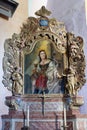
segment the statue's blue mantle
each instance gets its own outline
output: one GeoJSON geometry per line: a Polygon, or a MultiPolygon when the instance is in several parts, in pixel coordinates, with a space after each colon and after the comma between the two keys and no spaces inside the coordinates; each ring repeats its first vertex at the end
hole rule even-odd
{"type": "Polygon", "coordinates": [[[48,20],[41,19],[39,22],[40,26],[48,26],[48,20]]]}

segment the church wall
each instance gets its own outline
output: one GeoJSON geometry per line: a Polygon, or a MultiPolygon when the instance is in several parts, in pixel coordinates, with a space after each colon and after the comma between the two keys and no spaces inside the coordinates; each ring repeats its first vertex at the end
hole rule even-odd
{"type": "Polygon", "coordinates": [[[19,4],[17,8],[12,17],[13,18],[10,18],[7,20],[1,17],[0,18],[0,130],[1,130],[2,125],[1,116],[2,115],[8,113],[8,106],[7,108],[4,102],[5,102],[5,97],[11,95],[11,92],[7,90],[8,89],[4,87],[2,83],[3,70],[2,69],[2,60],[4,53],[4,43],[5,39],[10,38],[11,38],[13,33],[19,33],[20,31],[20,27],[21,27],[23,22],[26,21],[27,17],[28,19],[28,0],[17,0],[17,1],[19,4]]]}

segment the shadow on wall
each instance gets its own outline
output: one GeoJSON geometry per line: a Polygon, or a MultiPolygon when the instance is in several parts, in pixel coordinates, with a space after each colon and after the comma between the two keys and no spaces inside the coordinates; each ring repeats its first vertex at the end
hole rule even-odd
{"type": "MultiPolygon", "coordinates": [[[[73,32],[76,36],[80,36],[83,37],[84,41],[84,50],[86,62],[87,65],[87,50],[86,52],[87,48],[87,32],[86,17],[85,1],[86,0],[79,0],[75,1],[77,0],[69,1],[67,0],[63,1],[59,0],[55,0],[55,3],[54,0],[50,0],[50,1],[48,0],[46,8],[52,12],[51,16],[52,18],[56,18],[57,20],[65,23],[66,28],[68,32],[73,32]]],[[[87,86],[86,88],[87,83],[86,81],[86,83],[79,92],[78,96],[79,95],[80,95],[84,97],[84,104],[80,109],[81,113],[87,113],[87,86]]],[[[87,66],[85,72],[86,74],[86,78],[87,76],[87,66]]]]}

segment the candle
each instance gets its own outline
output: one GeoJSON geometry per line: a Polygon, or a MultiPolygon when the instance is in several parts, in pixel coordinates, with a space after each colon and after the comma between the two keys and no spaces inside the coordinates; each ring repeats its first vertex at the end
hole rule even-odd
{"type": "Polygon", "coordinates": [[[64,125],[66,128],[66,104],[64,102],[64,125]]]}
{"type": "Polygon", "coordinates": [[[29,104],[27,107],[27,125],[29,128],[29,104]]]}

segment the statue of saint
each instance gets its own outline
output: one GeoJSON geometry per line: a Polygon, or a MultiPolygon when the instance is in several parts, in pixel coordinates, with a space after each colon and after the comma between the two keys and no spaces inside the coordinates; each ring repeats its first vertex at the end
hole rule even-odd
{"type": "Polygon", "coordinates": [[[13,82],[12,83],[12,91],[13,95],[16,94],[22,94],[23,86],[23,78],[21,73],[17,71],[19,70],[16,68],[15,67],[11,77],[13,82]]]}

